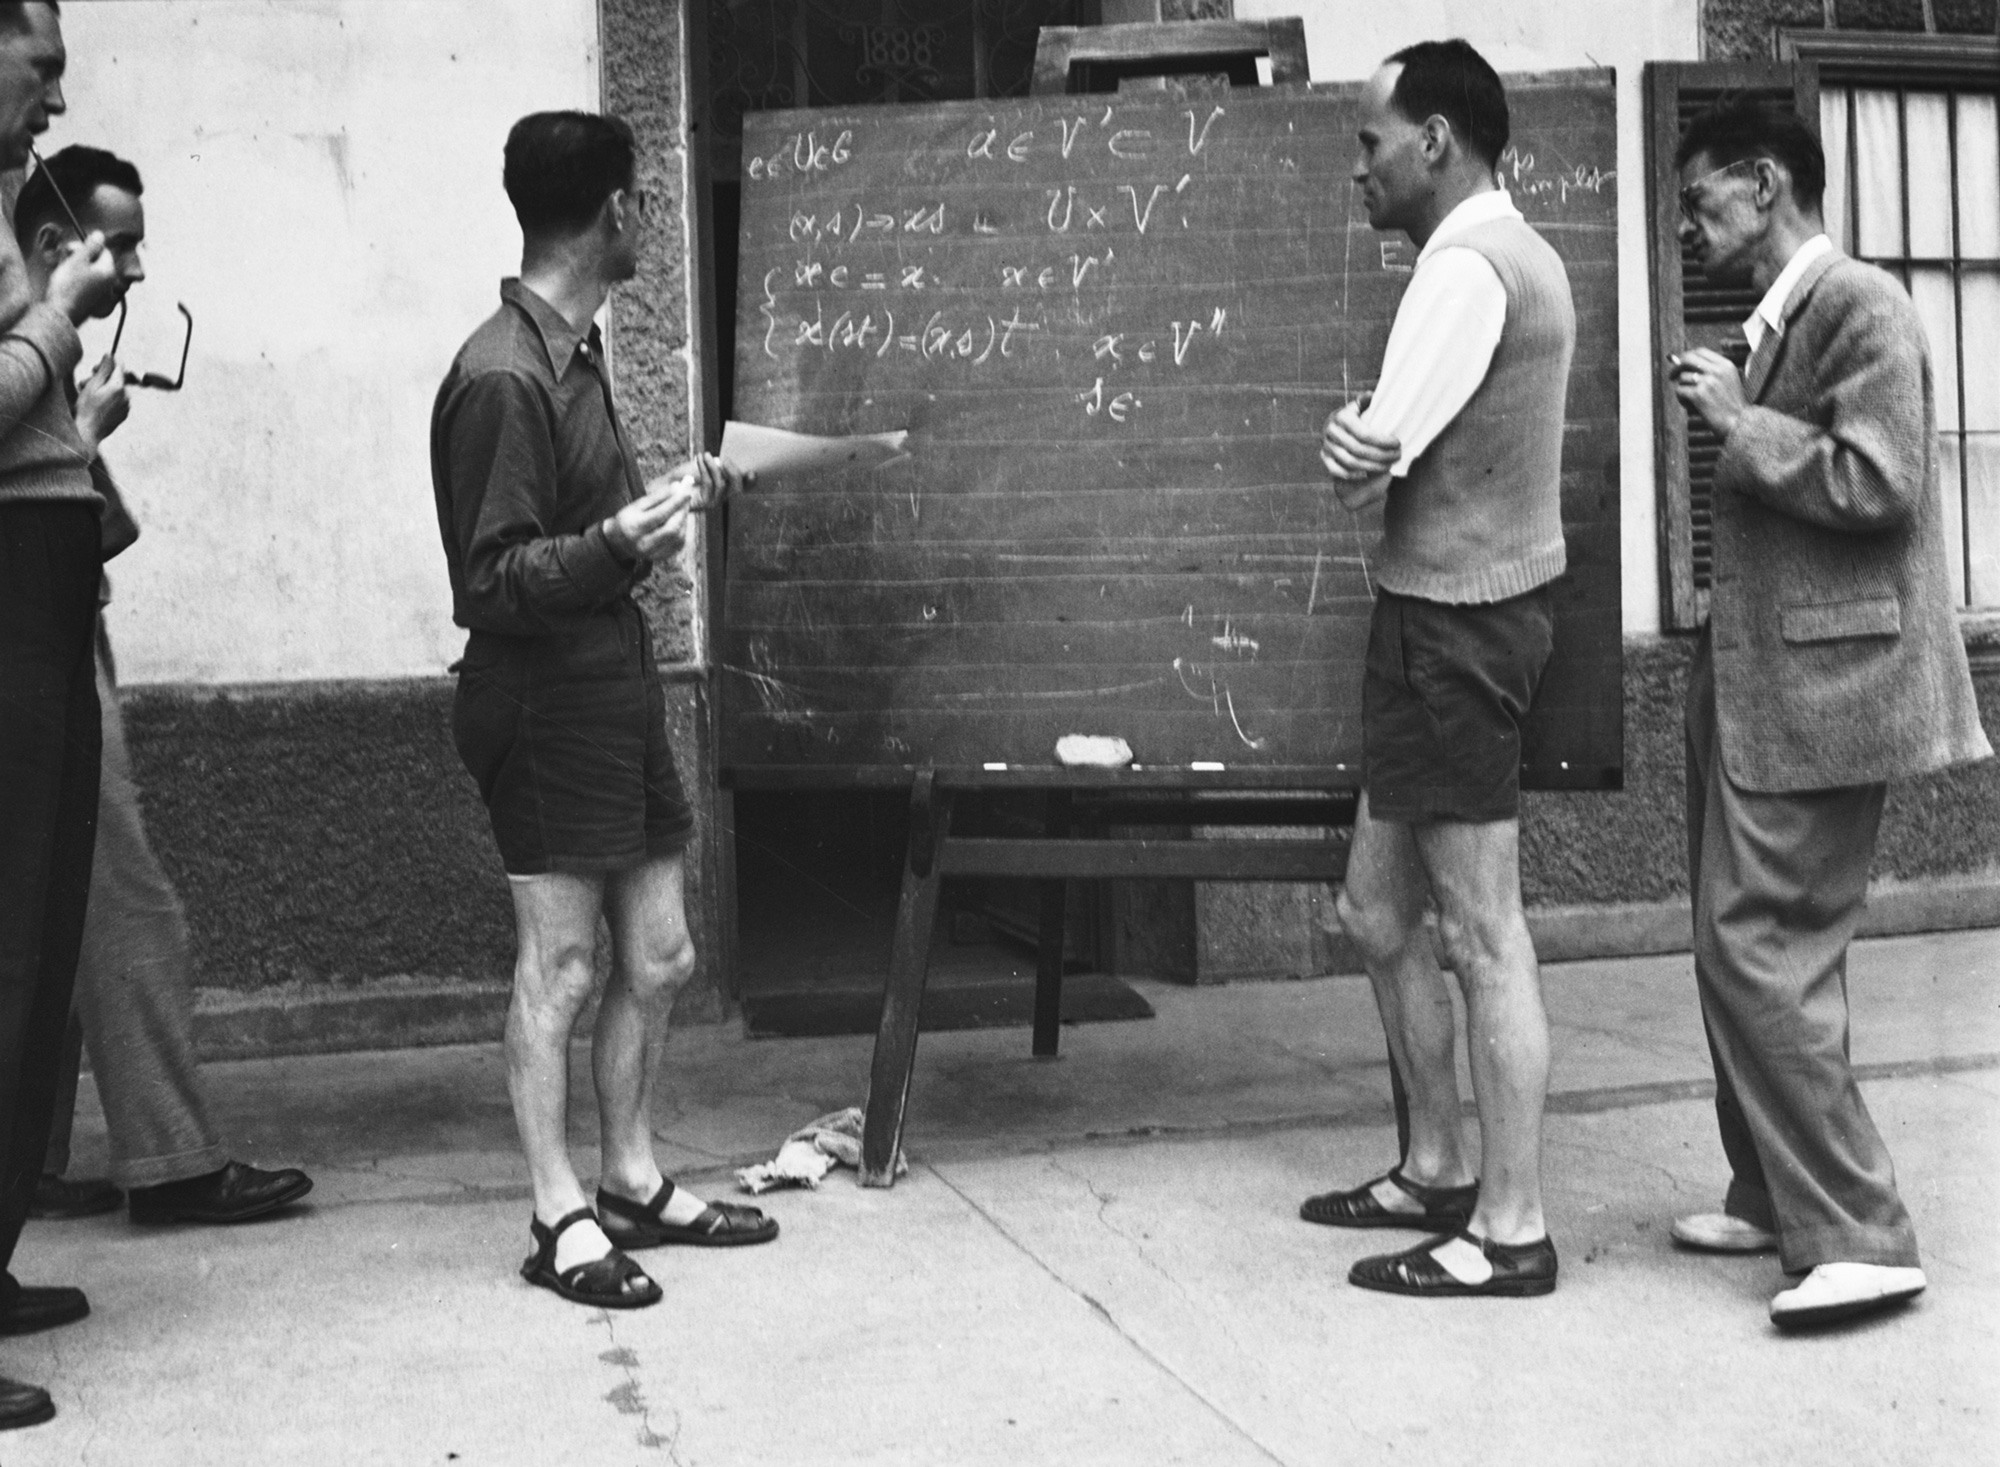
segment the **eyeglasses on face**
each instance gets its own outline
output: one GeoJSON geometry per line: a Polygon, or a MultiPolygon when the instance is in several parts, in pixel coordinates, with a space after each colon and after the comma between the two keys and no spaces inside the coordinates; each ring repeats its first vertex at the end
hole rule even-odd
{"type": "Polygon", "coordinates": [[[1678,198],[1681,220],[1693,223],[1696,209],[1707,193],[1706,187],[1711,181],[1743,168],[1752,167],[1760,160],[1753,158],[1738,161],[1710,171],[1679,191],[1678,198]]]}
{"type": "MultiPolygon", "coordinates": [[[[183,345],[177,374],[172,378],[156,373],[125,373],[124,379],[127,385],[177,393],[183,387],[192,331],[192,316],[184,304],[176,302],[176,307],[185,322],[183,345]]],[[[110,354],[115,358],[126,320],[127,299],[121,297],[117,325],[110,354]]]]}

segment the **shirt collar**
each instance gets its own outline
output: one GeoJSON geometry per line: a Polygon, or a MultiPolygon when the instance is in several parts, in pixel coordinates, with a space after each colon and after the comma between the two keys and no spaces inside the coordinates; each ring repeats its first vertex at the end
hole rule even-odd
{"type": "Polygon", "coordinates": [[[560,380],[580,348],[586,356],[601,355],[601,348],[597,347],[598,332],[594,323],[587,333],[578,333],[562,314],[515,276],[502,280],[500,291],[502,301],[517,307],[535,327],[548,356],[553,373],[560,380]]]}
{"type": "Polygon", "coordinates": [[[1743,326],[1744,334],[1753,352],[1759,348],[1767,334],[1783,330],[1785,308],[1799,280],[1817,258],[1832,251],[1832,242],[1824,232],[1814,236],[1798,248],[1743,326]]]}
{"type": "Polygon", "coordinates": [[[1476,226],[1507,218],[1522,218],[1505,188],[1501,188],[1477,193],[1460,202],[1444,218],[1420,252],[1418,259],[1419,264],[1435,252],[1451,243],[1453,238],[1476,226]]]}

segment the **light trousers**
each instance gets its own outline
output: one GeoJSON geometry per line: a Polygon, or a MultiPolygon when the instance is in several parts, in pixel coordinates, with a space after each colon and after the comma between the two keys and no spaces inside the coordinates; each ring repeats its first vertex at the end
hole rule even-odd
{"type": "Polygon", "coordinates": [[[1850,1062],[1846,956],[1861,916],[1885,794],[1884,784],[1797,793],[1759,794],[1737,788],[1723,768],[1708,636],[1703,634],[1691,672],[1687,708],[1687,807],[1696,978],[1716,1076],[1716,1114],[1732,1178],[1723,1204],[1728,1214],[1777,1233],[1782,1266],[1791,1273],[1836,1260],[1902,1266],[1918,1263],[1914,1231],[1895,1184],[1892,1162],[1855,1082],[1850,1062]]]}
{"type": "Polygon", "coordinates": [[[192,1033],[191,951],[183,907],[147,840],[106,642],[100,634],[97,653],[97,689],[102,712],[102,760],[96,849],[75,990],[75,1008],[65,1042],[64,1069],[42,1170],[56,1176],[67,1170],[81,1047],[87,1046],[107,1122],[113,1180],[125,1188],[152,1186],[215,1172],[229,1159],[209,1119],[192,1033]]]}

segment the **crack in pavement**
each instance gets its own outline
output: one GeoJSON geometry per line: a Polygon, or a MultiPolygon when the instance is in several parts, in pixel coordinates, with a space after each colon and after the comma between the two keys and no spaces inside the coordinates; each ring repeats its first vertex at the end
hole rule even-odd
{"type": "Polygon", "coordinates": [[[1098,1203],[1097,1220],[1104,1229],[1127,1244],[1143,1263],[1169,1285],[1194,1310],[1200,1307],[1181,1282],[1160,1265],[1143,1245],[1142,1240],[1114,1224],[1106,1214],[1116,1199],[1100,1190],[1091,1178],[1064,1165],[1058,1156],[1051,1155],[1045,1158],[1045,1164],[1056,1173],[1082,1185],[1098,1203]]]}
{"type": "Polygon", "coordinates": [[[609,1311],[600,1309],[594,1322],[602,1324],[613,1347],[600,1353],[599,1360],[623,1372],[624,1380],[601,1398],[622,1415],[639,1417],[636,1444],[646,1450],[664,1451],[675,1467],[687,1467],[677,1452],[682,1423],[678,1410],[670,1406],[666,1408],[672,1419],[671,1431],[665,1436],[654,1430],[652,1409],[645,1397],[638,1376],[639,1359],[635,1351],[617,1343],[615,1324],[609,1311]]]}
{"type": "Polygon", "coordinates": [[[1102,1302],[1066,1278],[1028,1246],[976,1200],[930,1162],[913,1162],[936,1178],[1003,1239],[1045,1275],[1084,1304],[1130,1348],[1189,1395],[1226,1428],[1254,1448],[1265,1459],[1282,1467],[1291,1465],[1160,1356],[1125,1328],[1102,1302]]]}

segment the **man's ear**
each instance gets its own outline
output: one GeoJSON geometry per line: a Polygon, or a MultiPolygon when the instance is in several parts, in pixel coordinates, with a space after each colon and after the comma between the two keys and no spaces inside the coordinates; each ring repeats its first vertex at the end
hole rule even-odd
{"type": "Polygon", "coordinates": [[[1433,164],[1443,160],[1447,153],[1453,136],[1450,121],[1440,114],[1433,114],[1424,121],[1421,130],[1420,146],[1425,160],[1433,164]]]}
{"type": "Polygon", "coordinates": [[[46,222],[37,227],[31,239],[29,253],[40,257],[50,268],[61,259],[69,235],[62,227],[52,222],[46,222]]]}
{"type": "Polygon", "coordinates": [[[1789,192],[1791,181],[1788,171],[1773,158],[1759,156],[1752,161],[1752,176],[1754,180],[1756,202],[1760,208],[1768,209],[1776,204],[1781,193],[1789,192]]]}
{"type": "Polygon", "coordinates": [[[615,236],[631,228],[633,224],[634,207],[630,188],[618,188],[606,197],[602,219],[607,235],[615,236]]]}

